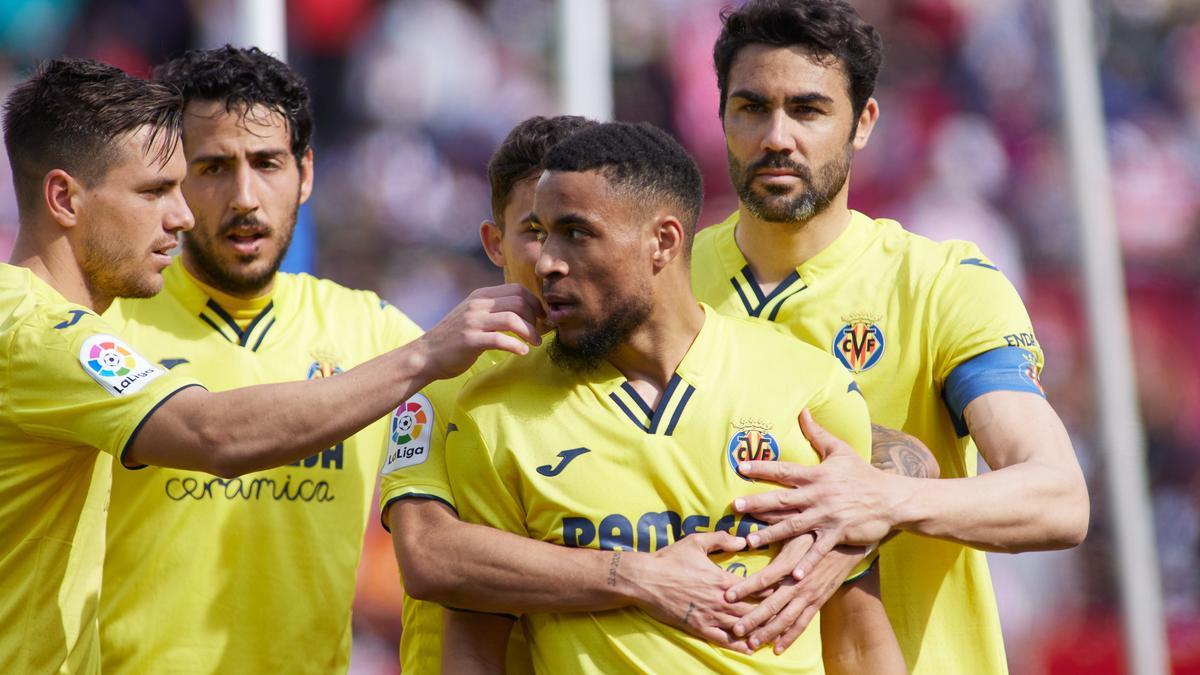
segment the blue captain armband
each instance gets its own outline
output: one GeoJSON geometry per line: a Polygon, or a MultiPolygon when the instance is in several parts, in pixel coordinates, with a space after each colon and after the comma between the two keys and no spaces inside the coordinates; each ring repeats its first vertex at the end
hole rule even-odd
{"type": "Polygon", "coordinates": [[[995,391],[1016,391],[1033,393],[1045,398],[1045,393],[1038,378],[1036,356],[1026,349],[1011,346],[994,349],[978,355],[956,367],[946,380],[942,394],[959,438],[969,433],[963,414],[967,405],[981,395],[995,391]]]}

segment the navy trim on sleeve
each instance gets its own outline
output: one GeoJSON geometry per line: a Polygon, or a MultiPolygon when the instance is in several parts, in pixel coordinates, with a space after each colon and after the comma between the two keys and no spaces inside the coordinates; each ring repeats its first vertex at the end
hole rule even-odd
{"type": "Polygon", "coordinates": [[[386,520],[386,515],[392,504],[405,499],[419,499],[435,501],[445,505],[458,516],[457,509],[445,499],[438,496],[426,493],[405,493],[394,497],[388,500],[381,509],[380,514],[380,519],[381,525],[385,531],[391,532],[386,520]]]}
{"type": "Polygon", "coordinates": [[[197,383],[191,383],[183,386],[169,393],[156,403],[154,407],[146,413],[131,434],[124,447],[121,451],[118,458],[120,462],[121,466],[129,470],[138,470],[146,468],[148,466],[144,464],[136,466],[129,466],[125,464],[125,455],[131,447],[140,431],[151,416],[155,412],[167,401],[183,390],[192,387],[204,387],[197,383]]]}
{"type": "Polygon", "coordinates": [[[452,611],[465,613],[501,617],[516,621],[521,617],[512,614],[496,612],[490,612],[454,607],[446,605],[443,605],[444,608],[452,611]]]}
{"type": "Polygon", "coordinates": [[[1038,379],[1036,358],[1032,352],[1022,348],[1009,346],[997,348],[980,354],[957,366],[946,379],[942,394],[959,437],[966,436],[969,432],[963,414],[966,406],[981,395],[995,391],[1016,391],[1033,393],[1045,398],[1045,393],[1038,379]]]}
{"type": "Polygon", "coordinates": [[[874,568],[878,566],[879,560],[878,550],[876,556],[868,566],[863,571],[856,575],[845,580],[842,585],[846,585],[854,583],[862,579],[871,572],[874,568]]]}

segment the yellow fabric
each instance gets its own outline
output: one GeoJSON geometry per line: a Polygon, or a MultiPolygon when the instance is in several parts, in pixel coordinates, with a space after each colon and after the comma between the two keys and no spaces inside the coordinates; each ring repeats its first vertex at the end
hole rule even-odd
{"type": "MultiPolygon", "coordinates": [[[[927,444],[939,462],[943,479],[975,475],[978,452],[969,436],[958,438],[942,398],[943,383],[956,366],[990,349],[1016,344],[1035,353],[1039,370],[1044,360],[1023,305],[1011,283],[970,243],[959,241],[937,243],[907,232],[892,220],[873,220],[854,211],[849,227],[830,246],[799,267],[793,283],[760,299],[734,237],[738,214],[698,234],[693,249],[693,286],[698,298],[725,314],[743,317],[755,313],[784,327],[801,340],[832,354],[841,353],[867,400],[873,422],[906,431],[927,444]]],[[[882,548],[880,555],[882,596],[911,670],[918,675],[953,672],[1004,673],[1007,669],[996,605],[984,552],[951,543],[902,533],[882,548]]]]}
{"type": "MultiPolygon", "coordinates": [[[[753,455],[809,464],[818,459],[798,428],[797,416],[802,407],[868,457],[871,432],[865,403],[834,359],[761,324],[720,316],[705,307],[705,323],[655,409],[647,412],[625,387],[626,379],[607,363],[590,375],[570,375],[552,365],[544,347],[523,358],[511,359],[473,378],[464,389],[453,421],[459,429],[447,438],[448,471],[462,518],[552,543],[606,549],[654,551],[689,533],[717,529],[745,535],[761,527],[755,519],[734,515],[729,506],[737,496],[773,489],[770,484],[748,482],[735,472],[735,462],[753,455]]],[[[818,619],[783,657],[764,649],[749,657],[715,647],[656,621],[637,609],[593,613],[527,614],[522,619],[539,673],[696,672],[759,673],[823,673],[818,619]]],[[[776,552],[775,548],[714,556],[714,561],[736,573],[750,574],[762,568],[776,552]]]]}
{"type": "Polygon", "coordinates": [[[180,272],[205,294],[230,314],[238,326],[244,330],[262,311],[272,300],[274,293],[274,289],[258,297],[249,299],[241,298],[225,293],[202,282],[189,272],[184,265],[179,265],[180,272]]]}
{"type": "Polygon", "coordinates": [[[171,394],[195,382],[181,374],[166,373],[120,339],[121,333],[105,320],[68,300],[25,268],[0,263],[0,495],[0,581],[5,587],[0,599],[0,662],[7,673],[98,673],[100,657],[97,623],[112,457],[122,453],[145,418],[171,394]],[[89,375],[92,346],[99,348],[96,364],[112,376],[89,375]]]}
{"type": "MultiPolygon", "coordinates": [[[[456,510],[446,470],[445,447],[449,418],[460,390],[469,379],[500,362],[507,353],[498,351],[487,351],[469,369],[454,379],[436,381],[401,406],[389,416],[387,445],[380,489],[380,509],[383,526],[388,530],[388,508],[396,501],[408,498],[437,500],[456,510]]],[[[439,604],[416,599],[405,594],[402,614],[403,630],[400,645],[400,661],[403,673],[441,673],[442,608],[439,604]]],[[[528,647],[520,631],[513,631],[506,673],[513,675],[533,672],[528,647]]]]}
{"type": "MultiPolygon", "coordinates": [[[[225,481],[203,473],[154,468],[118,475],[113,485],[101,620],[102,653],[106,673],[329,673],[347,670],[351,637],[350,614],[356,572],[386,431],[382,419],[350,439],[294,464],[225,481]]],[[[209,297],[174,263],[165,271],[165,291],[153,299],[121,301],[108,313],[158,361],[173,366],[172,373],[201,373],[213,390],[332,376],[415,338],[421,332],[409,319],[370,292],[352,290],[306,275],[278,274],[270,309],[241,340],[227,324],[215,329],[207,322],[209,297]]]]}

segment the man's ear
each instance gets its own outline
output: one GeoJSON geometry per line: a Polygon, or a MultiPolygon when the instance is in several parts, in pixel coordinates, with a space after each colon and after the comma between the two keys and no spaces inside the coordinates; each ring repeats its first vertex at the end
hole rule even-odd
{"type": "Polygon", "coordinates": [[[479,232],[481,242],[487,256],[494,265],[503,269],[506,263],[501,245],[503,237],[503,232],[499,225],[491,220],[484,220],[480,225],[479,232]]]}
{"type": "Polygon", "coordinates": [[[311,194],[314,182],[314,155],[311,146],[306,151],[300,162],[298,167],[300,175],[300,203],[303,204],[308,200],[311,194]]]}
{"type": "Polygon", "coordinates": [[[653,225],[655,251],[653,255],[654,269],[656,273],[667,266],[671,261],[685,253],[686,239],[684,226],[674,215],[665,215],[659,217],[653,225]]]}
{"type": "Polygon", "coordinates": [[[867,146],[870,136],[879,117],[880,111],[878,103],[875,98],[871,97],[868,101],[860,114],[852,141],[855,150],[862,150],[867,146]]]}
{"type": "Polygon", "coordinates": [[[78,212],[83,190],[81,184],[64,170],[55,169],[46,174],[43,180],[42,191],[42,199],[52,218],[62,227],[74,227],[78,222],[78,212]]]}

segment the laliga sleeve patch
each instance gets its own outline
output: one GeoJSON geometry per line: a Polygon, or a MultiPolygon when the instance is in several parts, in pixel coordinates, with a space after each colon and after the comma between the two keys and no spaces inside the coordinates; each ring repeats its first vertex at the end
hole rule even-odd
{"type": "Polygon", "coordinates": [[[117,338],[109,335],[98,334],[90,337],[84,341],[79,353],[79,359],[84,371],[113,396],[122,396],[135,393],[143,389],[151,381],[164,374],[164,370],[131,349],[123,342],[117,338]]]}
{"type": "Polygon", "coordinates": [[[429,457],[434,420],[434,407],[424,394],[418,393],[399,406],[390,416],[388,450],[382,472],[385,476],[400,469],[424,463],[429,457]]]}

